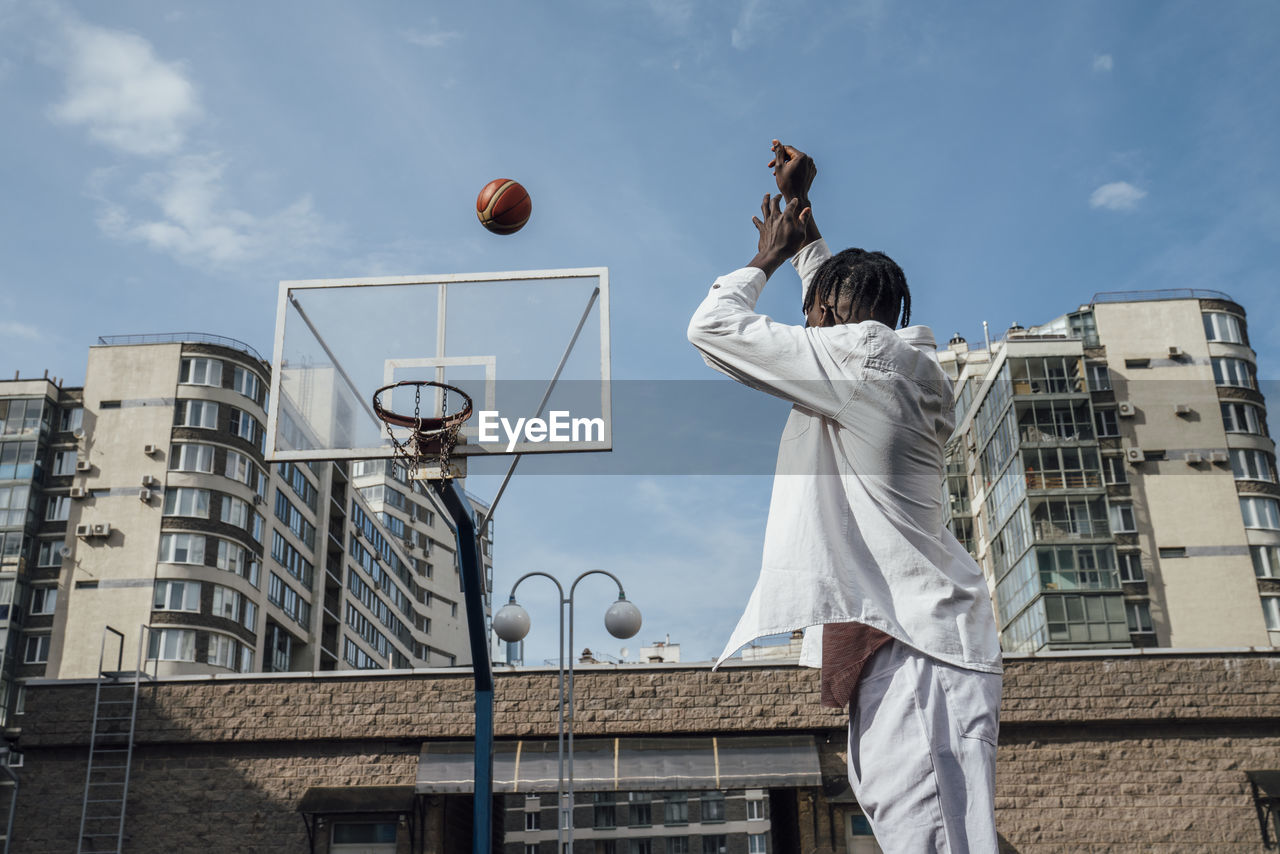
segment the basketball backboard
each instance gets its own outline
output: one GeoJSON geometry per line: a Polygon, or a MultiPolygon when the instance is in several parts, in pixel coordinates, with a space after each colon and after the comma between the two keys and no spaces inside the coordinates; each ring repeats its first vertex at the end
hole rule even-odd
{"type": "MultiPolygon", "coordinates": [[[[569,269],[447,275],[282,281],[280,285],[267,430],[266,458],[276,461],[391,458],[395,453],[384,423],[374,415],[372,401],[375,390],[404,380],[431,380],[458,387],[473,399],[474,413],[459,434],[453,457],[610,450],[611,426],[608,268],[569,269]]],[[[416,399],[412,387],[385,392],[381,405],[398,413],[431,417],[458,407],[433,391],[416,399]]]]}

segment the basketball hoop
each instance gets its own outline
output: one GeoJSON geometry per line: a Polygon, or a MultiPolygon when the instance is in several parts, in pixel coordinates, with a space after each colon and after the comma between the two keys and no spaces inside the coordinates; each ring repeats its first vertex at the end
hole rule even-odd
{"type": "Polygon", "coordinates": [[[394,459],[403,465],[412,480],[447,480],[455,476],[450,467],[450,455],[461,427],[473,413],[473,402],[469,395],[457,388],[440,382],[419,380],[405,380],[378,388],[375,392],[372,402],[375,415],[387,425],[387,433],[394,448],[394,459]],[[412,385],[416,394],[413,415],[405,415],[393,412],[383,407],[380,400],[382,394],[396,388],[412,385]],[[420,412],[423,388],[434,388],[440,391],[440,417],[423,417],[420,412]],[[449,408],[451,391],[464,405],[450,413],[449,408]],[[409,434],[403,441],[395,435],[394,427],[409,429],[409,434]]]}

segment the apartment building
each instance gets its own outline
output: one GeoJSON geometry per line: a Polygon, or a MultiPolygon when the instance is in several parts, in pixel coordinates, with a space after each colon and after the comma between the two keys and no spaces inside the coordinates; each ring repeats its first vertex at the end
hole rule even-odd
{"type": "MultiPolygon", "coordinates": [[[[109,668],[134,669],[140,650],[149,670],[164,675],[450,666],[470,663],[453,532],[431,496],[387,461],[270,465],[263,456],[270,366],[247,344],[215,336],[182,334],[105,339],[90,349],[84,388],[62,388],[50,380],[0,382],[0,608],[3,629],[5,710],[21,700],[15,688],[28,678],[96,677],[104,650],[109,668]]],[[[487,578],[491,578],[491,547],[487,534],[482,546],[487,578]]]]}
{"type": "Polygon", "coordinates": [[[1280,647],[1280,485],[1244,309],[1226,294],[1209,291],[1156,291],[1096,295],[1089,304],[1037,327],[1011,327],[1002,339],[978,349],[957,335],[938,356],[956,383],[956,431],[949,449],[946,491],[952,531],[979,561],[992,589],[1005,651],[1132,647],[1280,647]]]}

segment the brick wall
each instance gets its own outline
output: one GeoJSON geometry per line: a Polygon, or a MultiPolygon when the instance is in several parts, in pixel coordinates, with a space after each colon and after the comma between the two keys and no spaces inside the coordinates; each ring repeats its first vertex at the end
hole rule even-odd
{"type": "MultiPolygon", "coordinates": [[[[1263,653],[1016,657],[1007,661],[997,788],[998,824],[1010,851],[1175,851],[1250,852],[1264,850],[1243,770],[1280,768],[1280,658],[1263,653]]],[[[421,740],[468,738],[473,730],[470,675],[437,672],[406,675],[320,675],[163,681],[143,689],[127,824],[131,851],[220,850],[255,851],[306,850],[306,835],[296,804],[308,786],[412,785],[421,740]]],[[[821,735],[825,772],[842,767],[844,715],[819,707],[817,671],[785,666],[737,666],[713,674],[705,666],[580,669],[575,684],[578,736],[803,731],[821,735]]],[[[28,689],[20,743],[26,755],[15,832],[15,852],[74,851],[93,699],[92,683],[34,683],[28,689]]],[[[499,673],[495,694],[497,737],[554,738],[556,725],[555,672],[499,673]]],[[[843,851],[842,837],[813,841],[824,850],[843,851]]]]}

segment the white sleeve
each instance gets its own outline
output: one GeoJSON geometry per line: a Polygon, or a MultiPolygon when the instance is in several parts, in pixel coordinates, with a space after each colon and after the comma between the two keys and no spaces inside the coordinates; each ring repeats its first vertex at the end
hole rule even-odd
{"type": "Polygon", "coordinates": [[[801,249],[791,261],[801,279],[802,285],[802,297],[807,297],[813,279],[818,269],[832,254],[825,239],[820,238],[801,249]]]}
{"type": "Polygon", "coordinates": [[[755,305],[767,279],[762,270],[748,267],[718,278],[693,316],[686,335],[711,367],[744,384],[799,405],[817,414],[833,417],[847,404],[855,389],[847,363],[866,335],[861,324],[815,329],[779,323],[755,311],[755,305]]]}

